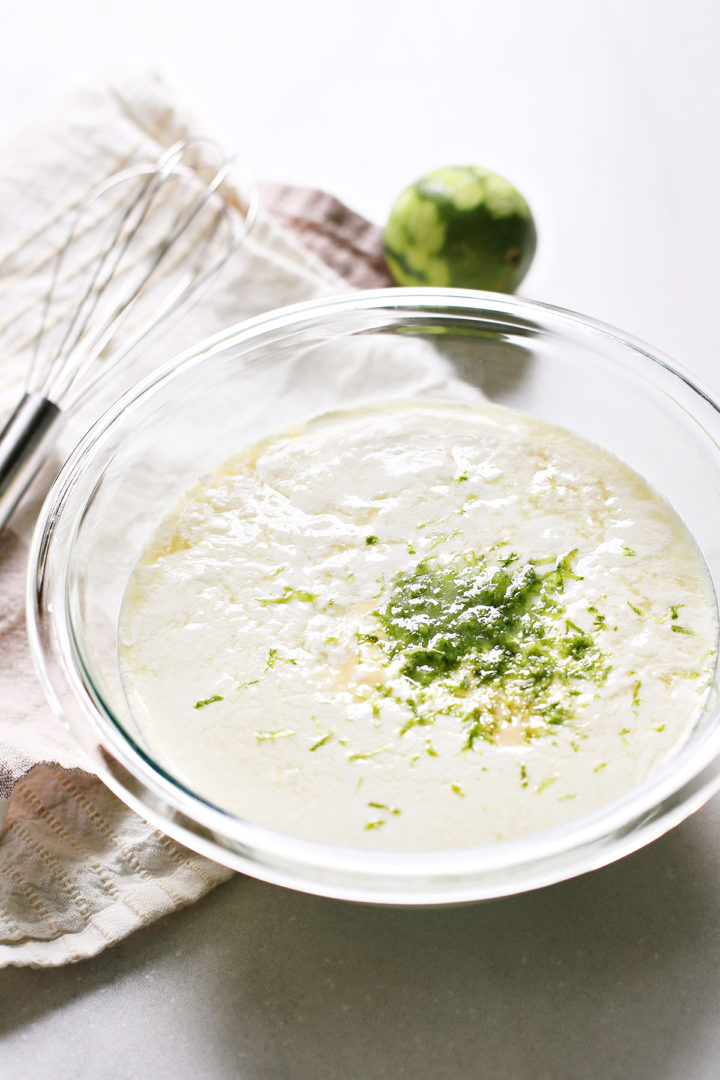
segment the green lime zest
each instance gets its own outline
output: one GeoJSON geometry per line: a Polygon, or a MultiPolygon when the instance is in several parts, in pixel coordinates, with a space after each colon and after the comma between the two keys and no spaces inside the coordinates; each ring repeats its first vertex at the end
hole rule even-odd
{"type": "Polygon", "coordinates": [[[401,810],[386,804],[374,801],[370,801],[367,805],[372,808],[382,810],[393,815],[401,815],[401,810]]]}
{"type": "MultiPolygon", "coordinates": [[[[610,669],[607,656],[600,650],[594,631],[583,629],[567,616],[561,597],[568,581],[580,578],[574,568],[575,550],[557,557],[546,570],[533,562],[521,563],[514,552],[497,566],[489,566],[484,556],[469,551],[443,564],[428,557],[395,577],[385,607],[372,614],[382,632],[377,645],[389,661],[400,661],[400,673],[424,691],[440,690],[462,699],[474,689],[485,688],[521,715],[547,728],[566,722],[574,713],[567,700],[579,696],[584,683],[602,684],[610,669]]],[[[494,708],[476,704],[462,716],[469,748],[479,739],[494,741],[501,723],[494,708]]],[[[404,728],[435,721],[431,699],[407,698],[412,714],[404,728]]]]}
{"type": "Polygon", "coordinates": [[[315,751],[328,743],[334,735],[333,730],[322,737],[309,748],[310,751],[315,751]]]}
{"type": "Polygon", "coordinates": [[[259,598],[257,602],[262,606],[285,604],[295,600],[303,602],[313,602],[318,599],[318,595],[303,589],[296,589],[286,586],[283,594],[277,597],[259,598]]]}
{"type": "Polygon", "coordinates": [[[352,762],[354,761],[370,759],[376,756],[392,749],[391,745],[385,745],[373,750],[364,752],[357,752],[353,753],[348,756],[348,761],[352,762]]]}

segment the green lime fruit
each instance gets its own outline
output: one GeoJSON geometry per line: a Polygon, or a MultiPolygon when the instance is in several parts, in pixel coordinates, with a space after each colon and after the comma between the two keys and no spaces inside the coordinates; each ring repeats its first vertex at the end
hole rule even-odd
{"type": "Polygon", "coordinates": [[[385,257],[390,271],[397,284],[471,288],[501,292],[513,292],[527,273],[536,250],[537,234],[529,206],[519,191],[502,176],[476,166],[453,166],[431,171],[406,188],[394,203],[384,233],[385,257]]]}

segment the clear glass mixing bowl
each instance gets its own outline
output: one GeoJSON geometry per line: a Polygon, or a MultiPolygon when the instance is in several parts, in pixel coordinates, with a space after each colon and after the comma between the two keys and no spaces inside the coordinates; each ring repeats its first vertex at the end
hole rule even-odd
{"type": "Polygon", "coordinates": [[[679,755],[640,786],[594,813],[526,837],[471,848],[426,852],[376,853],[301,840],[230,815],[182,786],[156,762],[128,708],[119,674],[117,639],[119,609],[133,564],[161,517],[197,478],[247,444],[288,423],[343,404],[427,396],[489,399],[563,426],[604,446],[645,476],[683,518],[703,553],[716,595],[720,584],[720,421],[717,404],[666,359],[622,333],[569,312],[508,297],[459,290],[395,289],[356,293],[282,309],[236,326],[178,357],[122,399],[93,428],[70,457],[47,499],[33,539],[28,592],[29,631],[34,658],[49,701],[88,756],[89,766],[135,811],[181,842],[219,862],[265,880],[318,894],[357,900],[409,904],[444,903],[494,897],[548,884],[613,861],[652,840],[698,808],[720,785],[720,733],[717,674],[705,712],[679,755]]]}

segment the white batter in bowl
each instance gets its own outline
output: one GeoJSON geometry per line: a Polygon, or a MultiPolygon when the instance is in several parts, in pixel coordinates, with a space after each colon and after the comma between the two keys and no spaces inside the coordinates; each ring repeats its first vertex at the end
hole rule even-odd
{"type": "Polygon", "coordinates": [[[437,903],[504,895],[584,872],[634,850],[685,817],[720,786],[715,614],[720,572],[720,426],[716,404],[664,359],[620,333],[570,313],[510,298],[459,291],[401,289],[355,294],[274,312],[234,328],[177,359],[111,410],[76,450],[51,492],[35,536],[29,598],[31,643],[46,692],[103,779],[130,805],[177,839],[217,860],[266,880],[337,897],[397,903],[437,903]],[[455,634],[454,614],[487,632],[455,634]],[[407,605],[419,602],[423,620],[406,620],[407,605]],[[449,596],[449,619],[433,601],[449,596]]]}
{"type": "Polygon", "coordinates": [[[121,657],[131,705],[158,759],[191,789],[238,816],[308,839],[370,848],[409,851],[471,846],[535,832],[597,809],[635,787],[678,752],[702,712],[714,671],[718,626],[710,578],[692,539],[675,513],[639,476],[605,451],[561,429],[496,406],[410,403],[334,412],[247,449],[201,482],[160,526],[132,575],[121,621],[121,657]]]}

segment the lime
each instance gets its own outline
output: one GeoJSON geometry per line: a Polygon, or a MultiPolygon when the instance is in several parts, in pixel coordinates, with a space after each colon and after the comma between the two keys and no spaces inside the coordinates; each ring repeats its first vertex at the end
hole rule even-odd
{"type": "Polygon", "coordinates": [[[502,292],[513,292],[527,273],[536,249],[536,229],[529,206],[519,191],[502,176],[476,166],[451,166],[437,169],[426,174],[405,189],[394,203],[384,233],[385,257],[392,276],[399,285],[423,285],[472,288],[502,292]]]}

